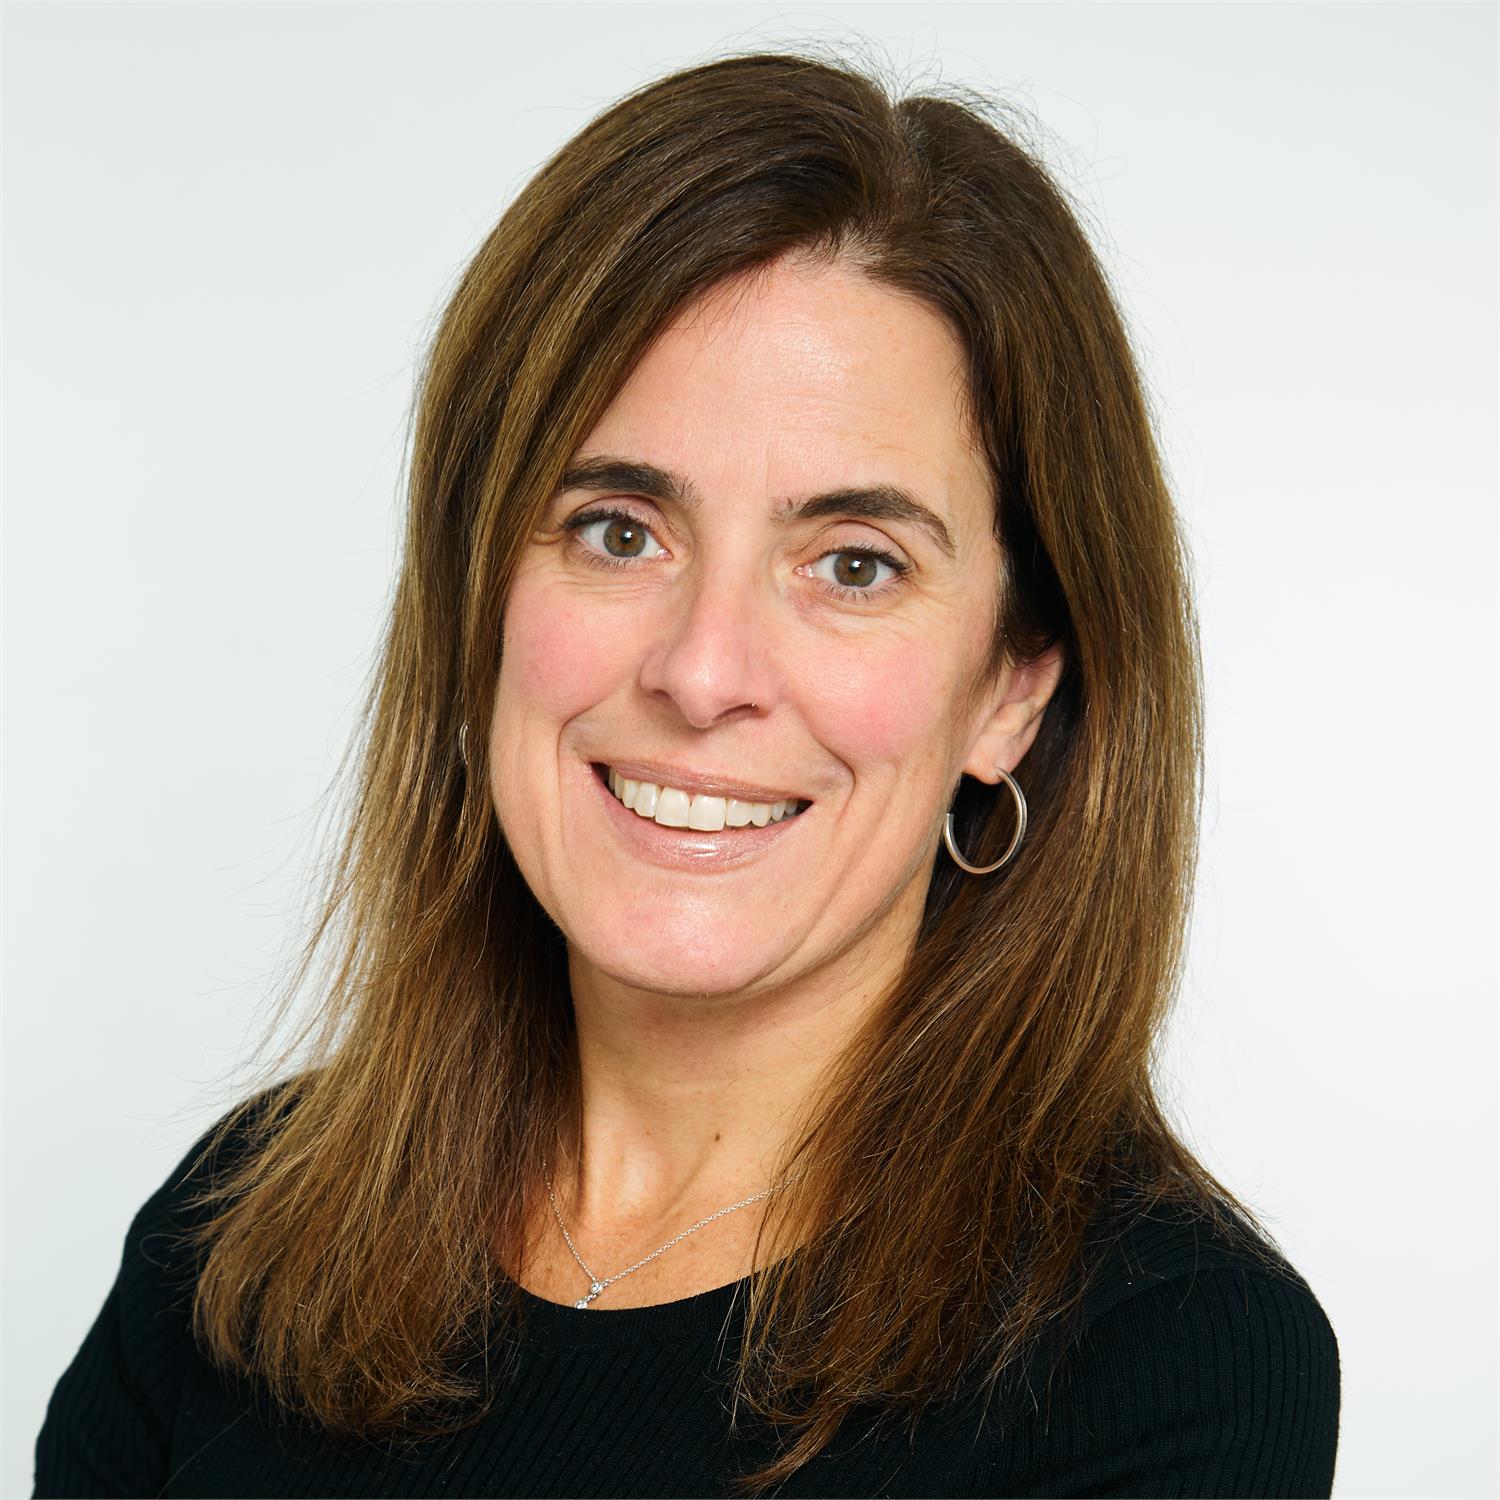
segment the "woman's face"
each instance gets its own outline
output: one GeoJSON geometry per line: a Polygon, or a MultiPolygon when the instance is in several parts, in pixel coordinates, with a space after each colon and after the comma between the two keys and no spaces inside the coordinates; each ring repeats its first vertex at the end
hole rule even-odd
{"type": "Polygon", "coordinates": [[[998,565],[987,470],[961,424],[964,349],[938,315],[855,274],[780,261],[763,283],[715,290],[685,312],[648,352],[573,458],[568,480],[525,553],[509,599],[491,740],[492,795],[502,830],[531,889],[568,939],[571,959],[644,991],[681,995],[758,993],[806,979],[847,957],[867,976],[900,962],[916,931],[951,792],[964,769],[992,781],[1000,742],[990,722],[1006,678],[975,695],[995,611],[998,565]],[[602,780],[604,767],[658,791],[632,810],[602,780]],[[767,802],[805,799],[806,810],[762,825],[767,802]]]}

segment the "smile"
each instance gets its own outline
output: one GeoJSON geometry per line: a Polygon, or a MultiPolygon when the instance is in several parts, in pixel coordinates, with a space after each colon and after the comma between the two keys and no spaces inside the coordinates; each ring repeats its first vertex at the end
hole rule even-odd
{"type": "Polygon", "coordinates": [[[594,788],[607,822],[634,856],[672,870],[704,873],[729,872],[758,861],[786,838],[798,839],[798,831],[808,822],[808,801],[794,801],[775,818],[776,803],[753,803],[701,793],[690,795],[683,789],[621,777],[605,764],[584,764],[585,778],[594,788]],[[696,827],[688,820],[694,816],[694,803],[700,803],[696,818],[713,826],[696,827]],[[632,807],[622,800],[630,784],[636,788],[632,807]],[[731,804],[737,820],[749,814],[744,822],[730,822],[731,804]]]}
{"type": "Polygon", "coordinates": [[[606,784],[618,800],[639,817],[669,828],[685,828],[708,832],[753,826],[758,828],[796,816],[808,806],[807,800],[782,799],[769,803],[701,793],[695,794],[677,787],[628,778],[611,768],[607,768],[606,784]]]}

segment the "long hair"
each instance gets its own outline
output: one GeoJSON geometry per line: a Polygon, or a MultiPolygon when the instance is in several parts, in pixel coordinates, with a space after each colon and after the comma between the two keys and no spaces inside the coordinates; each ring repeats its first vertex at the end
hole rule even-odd
{"type": "MultiPolygon", "coordinates": [[[[195,1337],[218,1366],[257,1375],[281,1403],[353,1437],[452,1432],[474,1420],[482,1394],[464,1359],[523,1315],[495,1247],[519,1243],[547,1151],[579,1118],[579,1082],[564,940],[520,875],[490,803],[482,732],[460,754],[459,727],[491,722],[509,583],[568,461],[652,340],[692,298],[790,255],[851,268],[945,318],[967,348],[967,414],[993,475],[994,530],[1003,560],[990,664],[1062,644],[1066,665],[1018,776],[1030,804],[1027,837],[1000,874],[975,880],[940,857],[911,959],[846,1048],[780,1168],[789,1180],[760,1223],[734,1395],[788,1438],[772,1461],[738,1479],[744,1494],[775,1485],[819,1451],[855,1404],[915,1415],[978,1371],[988,1387],[1078,1304],[1088,1226],[1121,1183],[1138,1203],[1183,1202],[1225,1224],[1254,1217],[1176,1136],[1153,1090],[1154,1051],[1181,977],[1201,796],[1201,671],[1187,557],[1122,318],[1074,207],[995,102],[960,88],[903,98],[875,72],[803,51],[735,53],[650,82],[597,115],[529,180],[462,273],[433,334],[415,395],[403,559],[359,731],[356,786],[275,1023],[320,960],[318,1001],[266,1075],[305,1045],[300,1071],[230,1111],[249,1147],[196,1202],[218,1210],[196,1225],[195,1337]]],[[[958,789],[959,844],[973,861],[994,859],[1013,828],[1008,797],[958,789]]]]}

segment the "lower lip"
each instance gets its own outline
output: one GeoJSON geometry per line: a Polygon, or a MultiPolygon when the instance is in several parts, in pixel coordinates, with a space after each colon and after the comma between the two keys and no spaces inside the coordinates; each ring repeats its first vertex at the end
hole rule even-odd
{"type": "Polygon", "coordinates": [[[583,762],[583,773],[605,805],[604,813],[629,848],[639,856],[669,868],[702,871],[731,870],[754,860],[787,836],[812,813],[812,805],[801,813],[761,827],[752,825],[715,832],[664,826],[627,808],[609,789],[591,763],[583,762]]]}

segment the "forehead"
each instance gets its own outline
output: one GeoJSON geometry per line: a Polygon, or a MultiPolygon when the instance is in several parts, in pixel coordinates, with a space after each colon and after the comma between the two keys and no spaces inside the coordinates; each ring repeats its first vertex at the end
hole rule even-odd
{"type": "Polygon", "coordinates": [[[768,272],[714,289],[685,308],[647,351],[582,447],[587,450],[629,454],[688,475],[707,501],[716,495],[741,502],[859,484],[895,483],[920,494],[958,533],[977,523],[988,529],[989,475],[963,419],[966,350],[944,318],[925,306],[845,269],[779,263],[768,272]]]}

